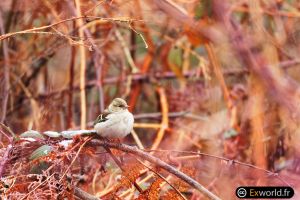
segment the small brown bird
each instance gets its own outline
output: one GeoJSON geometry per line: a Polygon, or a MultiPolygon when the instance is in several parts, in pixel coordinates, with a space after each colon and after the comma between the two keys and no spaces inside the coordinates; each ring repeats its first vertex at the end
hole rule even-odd
{"type": "Polygon", "coordinates": [[[94,129],[96,130],[97,134],[103,137],[108,138],[123,138],[129,134],[132,131],[134,122],[134,118],[132,114],[128,111],[128,107],[129,107],[126,102],[126,101],[121,98],[115,98],[110,104],[107,109],[104,110],[104,113],[98,116],[94,123],[94,129]]]}

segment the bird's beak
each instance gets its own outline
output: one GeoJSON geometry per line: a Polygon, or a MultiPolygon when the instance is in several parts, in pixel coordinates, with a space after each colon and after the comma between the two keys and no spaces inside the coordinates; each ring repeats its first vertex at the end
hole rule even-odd
{"type": "Polygon", "coordinates": [[[124,107],[128,108],[131,106],[127,105],[124,107]]]}

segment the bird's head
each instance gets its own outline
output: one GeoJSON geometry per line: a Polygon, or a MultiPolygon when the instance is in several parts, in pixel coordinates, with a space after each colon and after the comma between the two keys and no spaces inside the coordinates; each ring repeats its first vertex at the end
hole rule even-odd
{"type": "Polygon", "coordinates": [[[127,110],[128,106],[129,107],[126,102],[126,101],[121,98],[115,98],[108,107],[109,112],[116,112],[124,110],[127,110]]]}

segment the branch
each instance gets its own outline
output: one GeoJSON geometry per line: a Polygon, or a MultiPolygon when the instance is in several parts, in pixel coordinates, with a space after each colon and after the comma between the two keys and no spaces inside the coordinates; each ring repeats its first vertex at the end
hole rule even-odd
{"type": "Polygon", "coordinates": [[[221,160],[223,160],[229,163],[230,164],[236,164],[244,166],[258,170],[265,172],[268,176],[269,175],[273,176],[277,178],[285,184],[291,187],[291,184],[286,181],[277,173],[257,166],[249,163],[242,162],[237,160],[231,159],[224,157],[216,155],[209,154],[200,152],[191,151],[173,150],[162,150],[164,149],[157,150],[153,150],[149,149],[149,150],[144,149],[144,151],[149,152],[154,152],[175,153],[188,154],[197,155],[197,157],[202,156],[204,156],[221,160]]]}
{"type": "MultiPolygon", "coordinates": [[[[220,198],[211,192],[195,180],[177,169],[156,157],[146,152],[145,152],[138,148],[123,144],[119,143],[114,143],[103,139],[98,137],[98,139],[94,139],[88,142],[90,144],[93,146],[101,146],[105,148],[107,151],[110,147],[111,148],[117,149],[140,157],[165,170],[174,175],[180,179],[184,181],[192,187],[196,189],[204,194],[211,199],[216,200],[220,200],[220,198]]],[[[62,137],[66,138],[70,138],[81,135],[81,136],[88,135],[94,135],[94,137],[97,137],[96,132],[95,130],[72,130],[68,131],[63,131],[59,133],[62,137]]],[[[45,131],[44,134],[49,136],[45,131]]]]}
{"type": "Polygon", "coordinates": [[[194,188],[203,193],[208,197],[211,199],[216,200],[220,200],[220,198],[208,190],[206,188],[196,181],[182,172],[178,170],[174,167],[166,163],[158,158],[151,155],[141,150],[136,147],[129,146],[124,144],[108,142],[109,141],[93,140],[90,143],[97,146],[102,146],[116,149],[129,153],[133,154],[142,158],[162,168],[176,176],[184,181],[194,188]]]}
{"type": "Polygon", "coordinates": [[[74,194],[81,199],[86,200],[100,200],[100,198],[98,198],[90,194],[75,186],[74,187],[74,194]]]}
{"type": "Polygon", "coordinates": [[[150,167],[148,166],[144,163],[138,159],[136,159],[137,161],[148,169],[160,178],[164,180],[170,187],[174,189],[174,190],[178,195],[182,197],[182,199],[187,200],[183,194],[174,186],[163,176],[150,167]]]}
{"type": "Polygon", "coordinates": [[[85,19],[90,21],[95,20],[100,20],[112,22],[116,23],[119,22],[127,23],[132,21],[136,21],[143,22],[143,20],[132,19],[122,18],[108,18],[93,16],[76,16],[78,17],[73,17],[66,19],[60,21],[49,25],[42,26],[24,30],[10,33],[0,35],[0,41],[4,40],[17,35],[26,34],[33,34],[37,32],[37,31],[41,31],[47,29],[57,26],[63,23],[85,19]]]}
{"type": "MultiPolygon", "coordinates": [[[[121,161],[119,161],[108,147],[104,146],[104,149],[109,153],[111,157],[121,170],[121,171],[125,172],[125,171],[123,167],[123,163],[122,165],[121,161]]],[[[140,192],[138,193],[142,193],[143,191],[141,187],[134,181],[133,184],[135,188],[140,192]]],[[[130,180],[127,176],[126,178],[128,178],[130,182],[130,180]]]]}
{"type": "MultiPolygon", "coordinates": [[[[9,52],[8,45],[7,41],[3,41],[2,46],[3,57],[4,61],[3,68],[4,74],[4,78],[3,93],[1,94],[3,98],[2,105],[2,110],[0,118],[0,122],[3,123],[6,117],[7,111],[7,106],[9,94],[10,86],[9,71],[9,62],[10,64],[9,57],[9,52]]],[[[5,31],[3,18],[1,10],[0,11],[0,33],[1,35],[5,34],[5,31]]],[[[1,139],[1,135],[0,137],[1,139]]]]}
{"type": "Polygon", "coordinates": [[[157,148],[161,142],[164,136],[165,132],[169,125],[168,110],[168,104],[166,96],[165,91],[162,87],[158,87],[157,90],[157,91],[159,95],[161,107],[162,113],[162,119],[160,128],[152,145],[151,149],[157,149],[157,148]]]}
{"type": "MultiPolygon", "coordinates": [[[[132,81],[135,82],[143,81],[144,82],[151,82],[152,79],[172,79],[176,78],[176,75],[172,72],[167,72],[161,73],[157,72],[152,75],[146,74],[136,73],[132,74],[132,81]]],[[[59,90],[41,94],[37,95],[32,98],[38,99],[42,99],[51,97],[59,94],[60,95],[63,93],[68,93],[79,90],[79,85],[75,85],[71,91],[68,87],[68,89],[59,90]]],[[[296,59],[294,60],[289,60],[283,61],[279,63],[276,65],[269,65],[267,66],[271,68],[275,67],[279,67],[283,69],[284,70],[286,70],[293,67],[297,67],[300,63],[300,59],[296,59]]],[[[245,68],[240,68],[236,67],[236,68],[223,71],[224,75],[228,76],[232,76],[237,75],[235,76],[245,75],[249,74],[249,70],[245,68]]],[[[103,84],[107,85],[108,84],[114,84],[120,82],[125,82],[129,80],[127,78],[117,77],[108,77],[104,79],[103,80],[103,84]]],[[[198,76],[197,71],[193,70],[190,70],[190,71],[183,73],[183,76],[187,78],[194,77],[198,76]]],[[[86,83],[87,90],[88,89],[98,85],[98,80],[91,80],[86,83]]]]}

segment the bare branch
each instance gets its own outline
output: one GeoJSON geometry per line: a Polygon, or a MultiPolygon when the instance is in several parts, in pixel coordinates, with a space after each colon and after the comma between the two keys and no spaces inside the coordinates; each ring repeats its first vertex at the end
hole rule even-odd
{"type": "Polygon", "coordinates": [[[119,143],[114,143],[106,141],[97,140],[93,140],[89,143],[91,143],[98,146],[105,146],[110,148],[114,148],[125,152],[133,154],[142,158],[162,168],[176,176],[184,181],[194,188],[203,193],[208,197],[215,200],[219,200],[221,199],[192,178],[188,176],[174,167],[166,163],[158,158],[151,155],[141,150],[136,147],[134,147],[119,143]]]}
{"type": "Polygon", "coordinates": [[[100,198],[94,196],[86,192],[79,188],[74,186],[74,194],[81,199],[86,200],[100,200],[100,198]]]}

